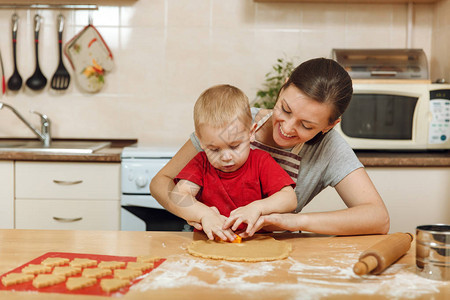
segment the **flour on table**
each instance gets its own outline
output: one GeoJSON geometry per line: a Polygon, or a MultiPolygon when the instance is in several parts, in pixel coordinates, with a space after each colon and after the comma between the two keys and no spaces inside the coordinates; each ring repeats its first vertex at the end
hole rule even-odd
{"type": "Polygon", "coordinates": [[[352,268],[357,258],[356,254],[343,258],[334,266],[325,266],[312,259],[306,263],[302,263],[290,258],[280,261],[248,263],[221,261],[220,266],[208,260],[194,258],[186,254],[170,257],[162,264],[139,283],[130,288],[137,291],[191,287],[221,287],[239,294],[254,291],[260,291],[262,286],[270,287],[271,291],[290,292],[294,298],[309,299],[316,299],[321,297],[351,294],[365,296],[380,295],[393,299],[400,299],[414,298],[437,292],[447,283],[425,279],[415,274],[415,266],[396,264],[391,266],[380,275],[367,275],[360,277],[354,274],[352,268]],[[209,275],[199,277],[194,274],[203,274],[209,275]]]}

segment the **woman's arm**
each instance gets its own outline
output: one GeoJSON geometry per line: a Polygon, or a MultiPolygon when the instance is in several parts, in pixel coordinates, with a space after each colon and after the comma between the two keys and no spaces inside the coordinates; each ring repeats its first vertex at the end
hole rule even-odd
{"type": "Polygon", "coordinates": [[[365,170],[362,167],[352,172],[336,185],[336,190],[348,208],[341,210],[329,212],[306,213],[290,214],[274,214],[261,217],[255,226],[260,228],[264,226],[273,230],[278,229],[293,231],[299,230],[313,232],[322,234],[339,235],[378,234],[386,234],[389,230],[389,216],[386,208],[380,196],[365,170]]]}
{"type": "Polygon", "coordinates": [[[175,185],[173,180],[178,174],[187,164],[198,152],[191,141],[189,139],[169,162],[158,172],[152,180],[150,184],[150,193],[164,208],[168,209],[170,199],[169,194],[173,189],[175,185]]]}
{"type": "Polygon", "coordinates": [[[294,190],[291,186],[285,186],[279,191],[264,199],[254,201],[242,207],[237,208],[231,212],[229,217],[223,226],[223,229],[231,228],[231,230],[236,231],[239,226],[243,223],[248,224],[246,231],[248,233],[252,232],[253,227],[260,216],[275,213],[281,213],[292,212],[297,207],[297,199],[294,190]]]}

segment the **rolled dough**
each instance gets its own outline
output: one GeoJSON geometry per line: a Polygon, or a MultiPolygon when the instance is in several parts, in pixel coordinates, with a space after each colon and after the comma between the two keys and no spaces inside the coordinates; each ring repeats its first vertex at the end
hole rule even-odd
{"type": "Polygon", "coordinates": [[[271,237],[267,236],[257,236],[252,238],[243,240],[241,243],[218,242],[209,240],[202,240],[194,241],[188,246],[187,250],[191,255],[199,257],[212,259],[234,261],[254,262],[278,260],[287,258],[292,249],[291,244],[282,241],[278,241],[271,237]]]}

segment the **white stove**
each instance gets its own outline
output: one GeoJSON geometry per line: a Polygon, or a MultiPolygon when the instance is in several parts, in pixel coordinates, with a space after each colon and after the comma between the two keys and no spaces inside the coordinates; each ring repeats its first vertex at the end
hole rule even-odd
{"type": "Polygon", "coordinates": [[[121,200],[121,230],[141,231],[150,230],[186,230],[190,228],[185,221],[173,215],[164,209],[150,194],[149,185],[152,179],[161,169],[172,158],[179,148],[161,147],[132,146],[124,148],[121,156],[122,163],[121,178],[121,187],[122,191],[121,200]]]}

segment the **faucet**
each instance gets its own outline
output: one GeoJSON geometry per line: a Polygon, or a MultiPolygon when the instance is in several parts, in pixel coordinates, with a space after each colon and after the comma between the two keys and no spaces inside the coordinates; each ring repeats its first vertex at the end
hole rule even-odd
{"type": "Polygon", "coordinates": [[[0,102],[0,110],[4,107],[6,107],[10,109],[22,122],[34,132],[43,143],[44,148],[45,147],[49,147],[51,142],[50,127],[50,121],[47,115],[39,113],[39,112],[32,111],[32,113],[34,113],[40,116],[41,124],[41,131],[40,131],[35,128],[12,106],[2,102],[0,102]]]}

